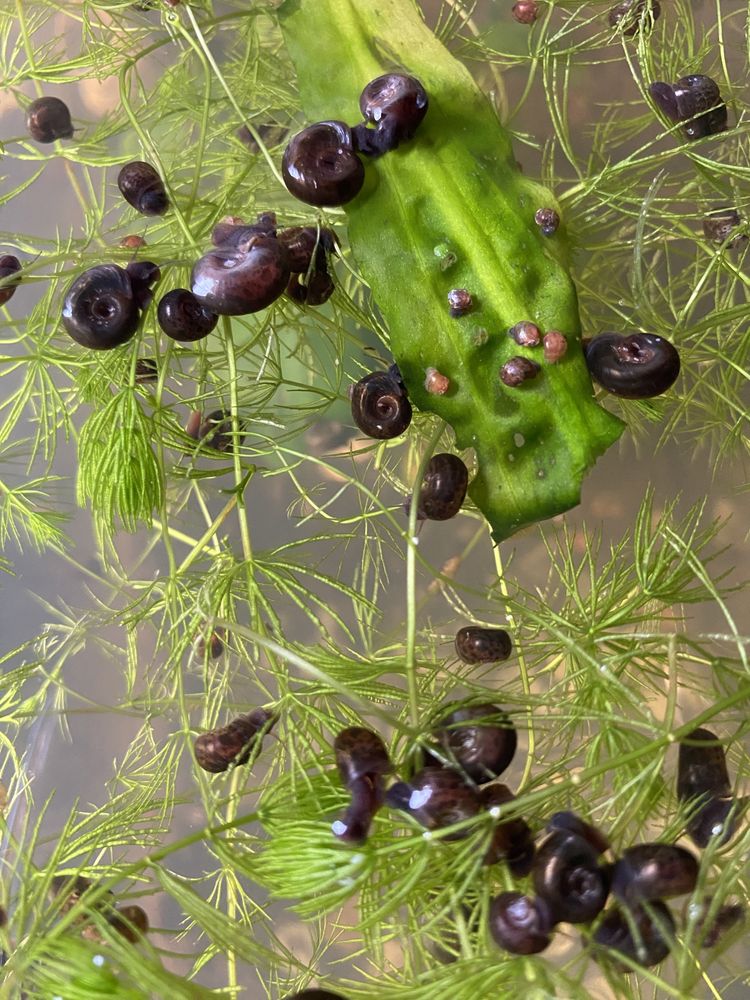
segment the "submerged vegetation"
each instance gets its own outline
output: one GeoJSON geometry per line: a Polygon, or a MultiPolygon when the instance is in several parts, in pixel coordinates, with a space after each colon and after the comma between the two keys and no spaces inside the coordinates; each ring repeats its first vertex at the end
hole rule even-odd
{"type": "MultiPolygon", "coordinates": [[[[4,603],[2,661],[2,997],[280,997],[318,984],[345,997],[475,1000],[523,990],[528,997],[729,997],[748,988],[740,934],[750,897],[747,802],[750,654],[742,574],[746,525],[725,519],[747,496],[749,327],[746,260],[750,228],[746,10],[729,3],[699,9],[682,1],[608,6],[421,0],[432,31],[470,71],[508,130],[523,173],[550,188],[569,243],[583,335],[645,333],[680,349],[680,378],[655,400],[595,393],[625,439],[600,462],[578,508],[496,545],[471,493],[457,516],[436,524],[410,496],[458,446],[445,414],[453,376],[441,357],[405,374],[414,411],[394,370],[387,308],[372,295],[351,252],[344,210],[306,205],[289,195],[280,171],[287,140],[308,124],[275,3],[15,0],[0,11],[0,227],[0,565],[4,603]],[[246,315],[201,314],[207,335],[189,339],[159,300],[191,285],[191,272],[219,225],[266,224],[274,212],[290,246],[303,226],[315,234],[310,262],[267,307],[246,315]],[[106,265],[108,282],[130,305],[114,350],[91,350],[62,324],[64,302],[81,275],[106,265]],[[611,891],[633,909],[584,912],[581,926],[552,902],[554,838],[571,848],[599,897],[611,891]],[[364,437],[351,411],[374,369],[400,408],[398,436],[364,437]],[[728,127],[695,136],[680,109],[687,77],[716,81],[728,127]],[[646,890],[636,845],[677,842],[691,854],[670,884],[646,890]],[[540,919],[535,946],[508,953],[507,913],[540,919]],[[453,780],[461,761],[473,781],[437,816],[424,791],[453,780]],[[462,760],[477,749],[476,715],[495,728],[495,764],[462,760]],[[120,194],[126,164],[148,179],[150,200],[120,194]],[[529,839],[545,845],[548,869],[529,875],[529,839]],[[636,928],[655,928],[652,953],[631,947],[636,928]],[[18,598],[26,576],[50,581],[43,594],[18,598]],[[607,492],[608,513],[595,500],[595,484],[607,492]]],[[[427,316],[434,306],[460,323],[479,307],[448,243],[435,245],[434,262],[452,279],[437,305],[416,286],[408,308],[427,316]]],[[[540,344],[534,315],[512,320],[515,345],[540,344]]],[[[323,90],[337,87],[329,74],[322,27],[315,52],[323,90]]],[[[543,216],[538,245],[558,239],[552,214],[543,216]]],[[[554,362],[575,347],[544,338],[554,362]]],[[[530,443],[518,432],[506,468],[530,443]]],[[[476,455],[463,450],[464,469],[477,476],[476,455]]]]}

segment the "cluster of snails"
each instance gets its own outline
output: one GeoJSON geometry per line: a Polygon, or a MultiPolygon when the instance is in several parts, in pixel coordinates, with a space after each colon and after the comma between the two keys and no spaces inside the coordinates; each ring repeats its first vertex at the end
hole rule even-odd
{"type": "Polygon", "coordinates": [[[223,773],[232,765],[239,766],[247,762],[253,750],[261,747],[263,738],[274,726],[278,718],[274,713],[262,708],[258,708],[245,715],[240,715],[224,726],[199,735],[194,742],[194,752],[196,761],[201,768],[211,773],[223,773]]]}
{"type": "MultiPolygon", "coordinates": [[[[611,28],[620,28],[625,36],[632,37],[638,33],[642,16],[649,9],[654,22],[659,18],[661,11],[660,3],[656,0],[623,0],[608,12],[608,22],[611,28]]],[[[536,0],[517,0],[511,10],[512,16],[519,24],[532,24],[538,19],[540,10],[536,0]]]]}
{"type": "Polygon", "coordinates": [[[282,176],[287,189],[299,200],[318,207],[332,207],[347,204],[360,192],[365,180],[365,168],[358,154],[375,157],[396,149],[401,142],[411,139],[428,110],[428,99],[424,88],[416,78],[400,73],[388,73],[371,80],[361,93],[359,103],[364,121],[352,128],[337,119],[315,123],[293,136],[286,147],[282,162],[282,176]]]}

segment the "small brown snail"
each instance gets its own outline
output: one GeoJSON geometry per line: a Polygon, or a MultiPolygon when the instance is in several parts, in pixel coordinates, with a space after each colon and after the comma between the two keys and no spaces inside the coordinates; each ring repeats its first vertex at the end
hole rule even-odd
{"type": "Polygon", "coordinates": [[[529,321],[521,321],[509,329],[508,333],[515,342],[521,346],[532,347],[539,345],[541,341],[541,332],[536,324],[529,321]]]}
{"type": "Polygon", "coordinates": [[[719,133],[727,129],[727,109],[717,84],[712,78],[698,73],[680,78],[674,85],[659,80],[649,85],[649,91],[655,103],[665,116],[674,122],[684,122],[683,131],[687,139],[692,140],[719,133]]]}
{"type": "MultiPolygon", "coordinates": [[[[746,911],[744,906],[740,904],[725,904],[718,909],[713,916],[710,916],[711,898],[707,896],[699,906],[696,927],[701,940],[701,946],[705,948],[713,948],[724,938],[746,920],[746,911]]],[[[692,913],[694,904],[688,906],[688,914],[692,913]]]]}
{"type": "Polygon", "coordinates": [[[435,730],[435,734],[446,752],[452,756],[464,772],[474,781],[479,784],[491,781],[507,769],[514,757],[517,745],[517,734],[510,717],[495,705],[486,703],[456,708],[442,719],[435,730]]]}
{"type": "Polygon", "coordinates": [[[675,924],[671,913],[664,902],[656,900],[644,906],[636,906],[625,912],[617,906],[607,911],[592,937],[595,946],[594,957],[599,961],[605,960],[621,971],[633,972],[631,964],[620,961],[612,951],[621,953],[635,963],[644,966],[651,966],[659,963],[668,955],[675,936],[675,924]]]}
{"type": "Polygon", "coordinates": [[[218,627],[211,631],[208,639],[201,633],[195,641],[195,654],[199,659],[203,659],[207,656],[213,660],[218,659],[223,653],[225,646],[225,629],[218,627]]]}
{"type": "Polygon", "coordinates": [[[632,846],[624,850],[614,866],[612,873],[612,893],[627,904],[677,896],[692,892],[696,885],[699,867],[696,857],[685,849],[675,845],[663,843],[646,843],[632,846]]]}
{"type": "MultiPolygon", "coordinates": [[[[409,782],[398,782],[387,790],[385,800],[389,806],[406,812],[428,829],[433,830],[447,827],[477,815],[482,811],[482,804],[478,794],[458,772],[449,768],[425,767],[414,775],[409,782]]],[[[467,828],[453,833],[443,839],[450,840],[462,839],[470,833],[467,828]]]]}
{"type": "Polygon", "coordinates": [[[608,16],[608,23],[613,28],[620,28],[625,36],[633,38],[640,30],[644,13],[650,11],[653,22],[659,18],[661,11],[660,3],[656,0],[624,0],[610,10],[608,16]]]}
{"type": "Polygon", "coordinates": [[[563,333],[555,330],[551,330],[546,333],[543,338],[543,352],[544,360],[550,364],[555,364],[563,358],[567,352],[568,344],[567,339],[563,333]]]}
{"type": "Polygon", "coordinates": [[[136,944],[149,931],[149,920],[147,914],[139,905],[129,904],[116,908],[108,918],[108,923],[131,943],[136,944]]]}
{"type": "Polygon", "coordinates": [[[544,899],[556,922],[584,923],[594,919],[603,908],[609,893],[609,872],[598,864],[599,852],[586,840],[575,833],[560,829],[551,831],[537,849],[532,871],[537,896],[544,899]]]}
{"type": "Polygon", "coordinates": [[[412,409],[402,382],[389,372],[373,372],[364,376],[353,386],[351,400],[352,417],[358,428],[369,437],[380,439],[389,439],[399,436],[408,428],[412,417],[412,409]]]}
{"type": "Polygon", "coordinates": [[[539,6],[536,0],[518,0],[511,9],[512,17],[519,23],[528,25],[534,23],[537,19],[539,15],[539,6]]]}
{"type": "Polygon", "coordinates": [[[515,356],[508,360],[502,367],[499,374],[500,380],[504,385],[513,388],[519,387],[524,383],[535,378],[539,373],[541,369],[539,364],[529,359],[522,356],[515,356]]]}
{"type": "Polygon", "coordinates": [[[286,289],[286,294],[295,301],[302,305],[315,306],[321,305],[329,300],[335,289],[335,284],[326,269],[313,271],[309,276],[298,274],[292,274],[286,289]]]}
{"type": "Polygon", "coordinates": [[[98,350],[109,350],[127,342],[136,331],[140,316],[130,277],[125,270],[114,264],[94,266],[84,272],[72,283],[65,296],[62,313],[62,322],[69,335],[77,342],[87,348],[98,350]]]}
{"type": "Polygon", "coordinates": [[[357,126],[353,131],[356,148],[366,155],[377,156],[395,149],[401,142],[412,138],[428,110],[428,99],[424,87],[415,77],[400,73],[386,73],[369,82],[362,92],[359,103],[366,124],[357,126]],[[372,130],[367,127],[368,123],[375,126],[372,130]]]}
{"type": "Polygon", "coordinates": [[[200,735],[195,741],[194,748],[196,760],[199,766],[210,773],[220,773],[226,771],[230,765],[239,766],[247,762],[254,747],[260,738],[272,728],[277,718],[273,713],[261,708],[236,718],[225,726],[200,735]]]}
{"type": "Polygon", "coordinates": [[[718,245],[725,244],[727,249],[735,249],[747,243],[748,237],[743,231],[737,232],[743,224],[739,212],[733,208],[726,208],[711,212],[704,218],[702,224],[705,237],[713,243],[718,245]]]}
{"type": "Polygon", "coordinates": [[[253,313],[265,308],[277,299],[285,290],[290,274],[286,253],[281,243],[273,237],[254,236],[246,246],[234,248],[222,246],[208,252],[194,264],[191,279],[191,289],[194,296],[209,310],[219,315],[243,315],[253,313]]]}
{"type": "Polygon", "coordinates": [[[525,955],[533,954],[543,951],[550,943],[550,933],[554,926],[554,922],[543,900],[535,900],[518,892],[505,892],[491,900],[489,916],[489,926],[492,937],[499,946],[514,954],[525,955]]]}
{"type": "Polygon", "coordinates": [[[418,520],[428,519],[438,521],[448,520],[456,515],[460,509],[465,498],[468,485],[468,469],[459,457],[449,453],[440,453],[432,457],[427,465],[420,489],[417,516],[418,520]]]}
{"type": "Polygon", "coordinates": [[[167,293],[160,299],[157,309],[157,321],[165,334],[176,341],[193,342],[203,339],[214,329],[218,321],[218,315],[205,306],[187,289],[177,288],[167,293]]]}
{"type": "Polygon", "coordinates": [[[279,231],[278,240],[285,248],[290,271],[294,273],[306,273],[314,262],[313,270],[323,270],[326,265],[326,254],[336,253],[336,237],[332,230],[325,228],[317,228],[313,226],[293,227],[279,231]]]}
{"type": "Polygon", "coordinates": [[[229,452],[235,444],[240,445],[245,437],[241,432],[235,436],[231,414],[223,410],[217,410],[210,413],[200,421],[197,433],[197,438],[215,450],[222,452],[229,452]]]}
{"type": "Polygon", "coordinates": [[[378,734],[363,727],[351,726],[338,733],[333,743],[338,770],[342,781],[352,795],[352,801],[341,819],[335,821],[332,827],[334,834],[341,840],[348,843],[362,843],[367,837],[373,817],[384,801],[382,778],[393,769],[385,745],[378,734]]]}
{"type": "Polygon", "coordinates": [[[120,191],[126,201],[140,213],[149,216],[156,216],[164,214],[169,209],[169,202],[163,182],[154,167],[143,161],[133,161],[124,165],[119,172],[117,182],[120,191]]]}
{"type": "MultiPolygon", "coordinates": [[[[53,876],[50,884],[49,891],[50,898],[59,904],[60,915],[68,912],[91,890],[97,887],[97,883],[87,877],[79,875],[72,876],[62,874],[53,876]]],[[[114,894],[108,889],[105,895],[99,897],[95,905],[99,909],[106,909],[114,898],[114,894]]]]}
{"type": "MultiPolygon", "coordinates": [[[[482,863],[488,866],[504,860],[512,875],[519,878],[528,875],[532,868],[535,855],[535,848],[533,835],[529,826],[523,818],[517,817],[510,819],[501,819],[495,827],[491,841],[482,863]]],[[[505,806],[516,798],[505,784],[489,784],[479,790],[480,801],[485,809],[505,806]]]]}
{"type": "Polygon", "coordinates": [[[63,101],[55,97],[43,97],[35,100],[29,105],[26,114],[26,126],[29,133],[35,141],[46,144],[65,138],[71,138],[74,133],[69,109],[63,101]]]}
{"type": "Polygon", "coordinates": [[[476,626],[463,626],[455,635],[455,648],[457,656],[464,662],[470,664],[500,662],[508,659],[512,650],[512,642],[508,633],[505,629],[476,626]]]}
{"type": "Polygon", "coordinates": [[[687,822],[687,832],[696,845],[702,848],[706,847],[712,838],[720,838],[719,844],[726,843],[734,834],[736,827],[736,810],[723,747],[715,734],[705,728],[696,728],[680,742],[678,761],[677,793],[680,800],[695,807],[687,822]]]}
{"type": "Polygon", "coordinates": [[[282,162],[282,175],[289,192],[305,203],[317,206],[339,206],[351,201],[360,191],[364,182],[365,170],[354,149],[351,130],[341,121],[324,121],[309,126],[291,139],[285,151],[282,162]]]}
{"type": "Polygon", "coordinates": [[[447,298],[451,317],[458,318],[463,316],[470,312],[474,305],[472,295],[467,289],[459,288],[455,288],[449,291],[447,298]]]}
{"type": "Polygon", "coordinates": [[[592,378],[608,391],[624,398],[650,398],[666,391],[675,383],[680,371],[680,357],[675,347],[667,340],[656,335],[640,333],[625,335],[614,333],[604,333],[590,339],[584,348],[586,363],[592,378]]]}
{"type": "Polygon", "coordinates": [[[13,255],[8,254],[6,255],[0,255],[0,305],[7,303],[13,296],[20,279],[18,276],[22,269],[20,261],[13,255]]]}

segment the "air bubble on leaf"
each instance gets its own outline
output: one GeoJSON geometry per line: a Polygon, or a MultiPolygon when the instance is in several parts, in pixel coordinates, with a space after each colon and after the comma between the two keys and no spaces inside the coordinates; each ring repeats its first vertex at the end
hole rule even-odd
{"type": "Polygon", "coordinates": [[[513,437],[514,443],[518,449],[523,447],[525,443],[525,438],[522,433],[516,432],[513,437]]]}

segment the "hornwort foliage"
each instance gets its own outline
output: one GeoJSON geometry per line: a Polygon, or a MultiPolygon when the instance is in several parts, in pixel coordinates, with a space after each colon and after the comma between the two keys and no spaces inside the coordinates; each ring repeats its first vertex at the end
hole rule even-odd
{"type": "MultiPolygon", "coordinates": [[[[273,3],[11,0],[0,12],[1,252],[21,259],[21,281],[0,307],[0,534],[4,603],[25,584],[12,575],[25,564],[55,580],[55,596],[26,597],[35,626],[4,619],[1,688],[3,978],[0,997],[280,997],[318,983],[347,997],[474,1000],[526,988],[529,996],[721,997],[747,988],[747,963],[730,932],[709,950],[700,947],[722,906],[749,903],[747,817],[740,814],[735,838],[702,850],[696,890],[671,907],[679,928],[666,963],[628,973],[564,924],[549,952],[522,958],[500,951],[487,932],[490,902],[499,892],[531,889],[500,864],[482,865],[496,822],[488,811],[430,832],[403,811],[380,808],[364,845],[337,842],[330,827],[350,801],[334,765],[333,738],[346,726],[367,726],[384,736],[398,779],[416,771],[444,702],[460,699],[501,705],[519,732],[519,751],[505,780],[516,796],[501,817],[523,817],[538,835],[553,812],[572,809],[607,832],[616,853],[637,842],[683,838],[692,807],[676,797],[676,741],[706,726],[723,742],[736,795],[747,791],[750,652],[741,577],[745,525],[720,517],[742,506],[748,445],[748,146],[746,11],[738,5],[641,4],[613,29],[605,4],[539,5],[534,18],[518,24],[508,4],[421,0],[435,34],[469,67],[509,129],[524,170],[554,191],[570,238],[584,333],[642,331],[667,338],[681,350],[678,386],[657,400],[600,399],[629,424],[624,443],[602,460],[610,512],[604,525],[590,486],[579,509],[493,548],[484,519],[469,502],[450,523],[417,525],[417,503],[402,511],[433,453],[455,451],[452,433],[440,419],[417,411],[407,432],[394,440],[364,440],[352,423],[346,389],[367,372],[390,367],[389,331],[350,254],[342,211],[316,209],[291,199],[279,175],[283,149],[305,121],[273,3]],[[179,343],[159,335],[155,305],[167,289],[188,287],[191,268],[225,215],[250,221],[269,210],[284,227],[325,225],[336,233],[335,294],[315,309],[283,296],[259,313],[223,319],[206,339],[179,343]],[[85,351],[71,341],[59,322],[64,293],[82,271],[106,262],[125,268],[135,256],[158,264],[162,277],[132,339],[113,351],[85,351]],[[694,142],[649,99],[649,85],[691,74],[711,75],[729,109],[729,129],[694,142]],[[274,709],[279,720],[242,765],[209,776],[194,762],[193,739],[260,705],[274,709]],[[133,160],[149,162],[164,181],[170,208],[162,215],[143,217],[117,195],[116,174],[133,160]],[[506,662],[465,664],[454,655],[454,633],[467,624],[508,628],[514,649],[506,662]],[[74,132],[54,141],[35,142],[24,126],[30,102],[53,93],[69,104],[74,132]],[[96,734],[53,796],[43,778],[56,752],[67,762],[93,717],[96,734]],[[185,430],[191,413],[226,412],[220,447],[185,430]],[[154,930],[122,934],[111,907],[142,905],[154,930]],[[713,239],[701,220],[729,208],[738,226],[713,239]],[[664,478],[661,455],[677,456],[683,474],[664,478]],[[72,892],[77,875],[92,880],[89,889],[72,892]],[[144,358],[157,380],[142,380],[144,358]]],[[[448,245],[435,250],[448,274],[456,256],[448,245]]]]}

